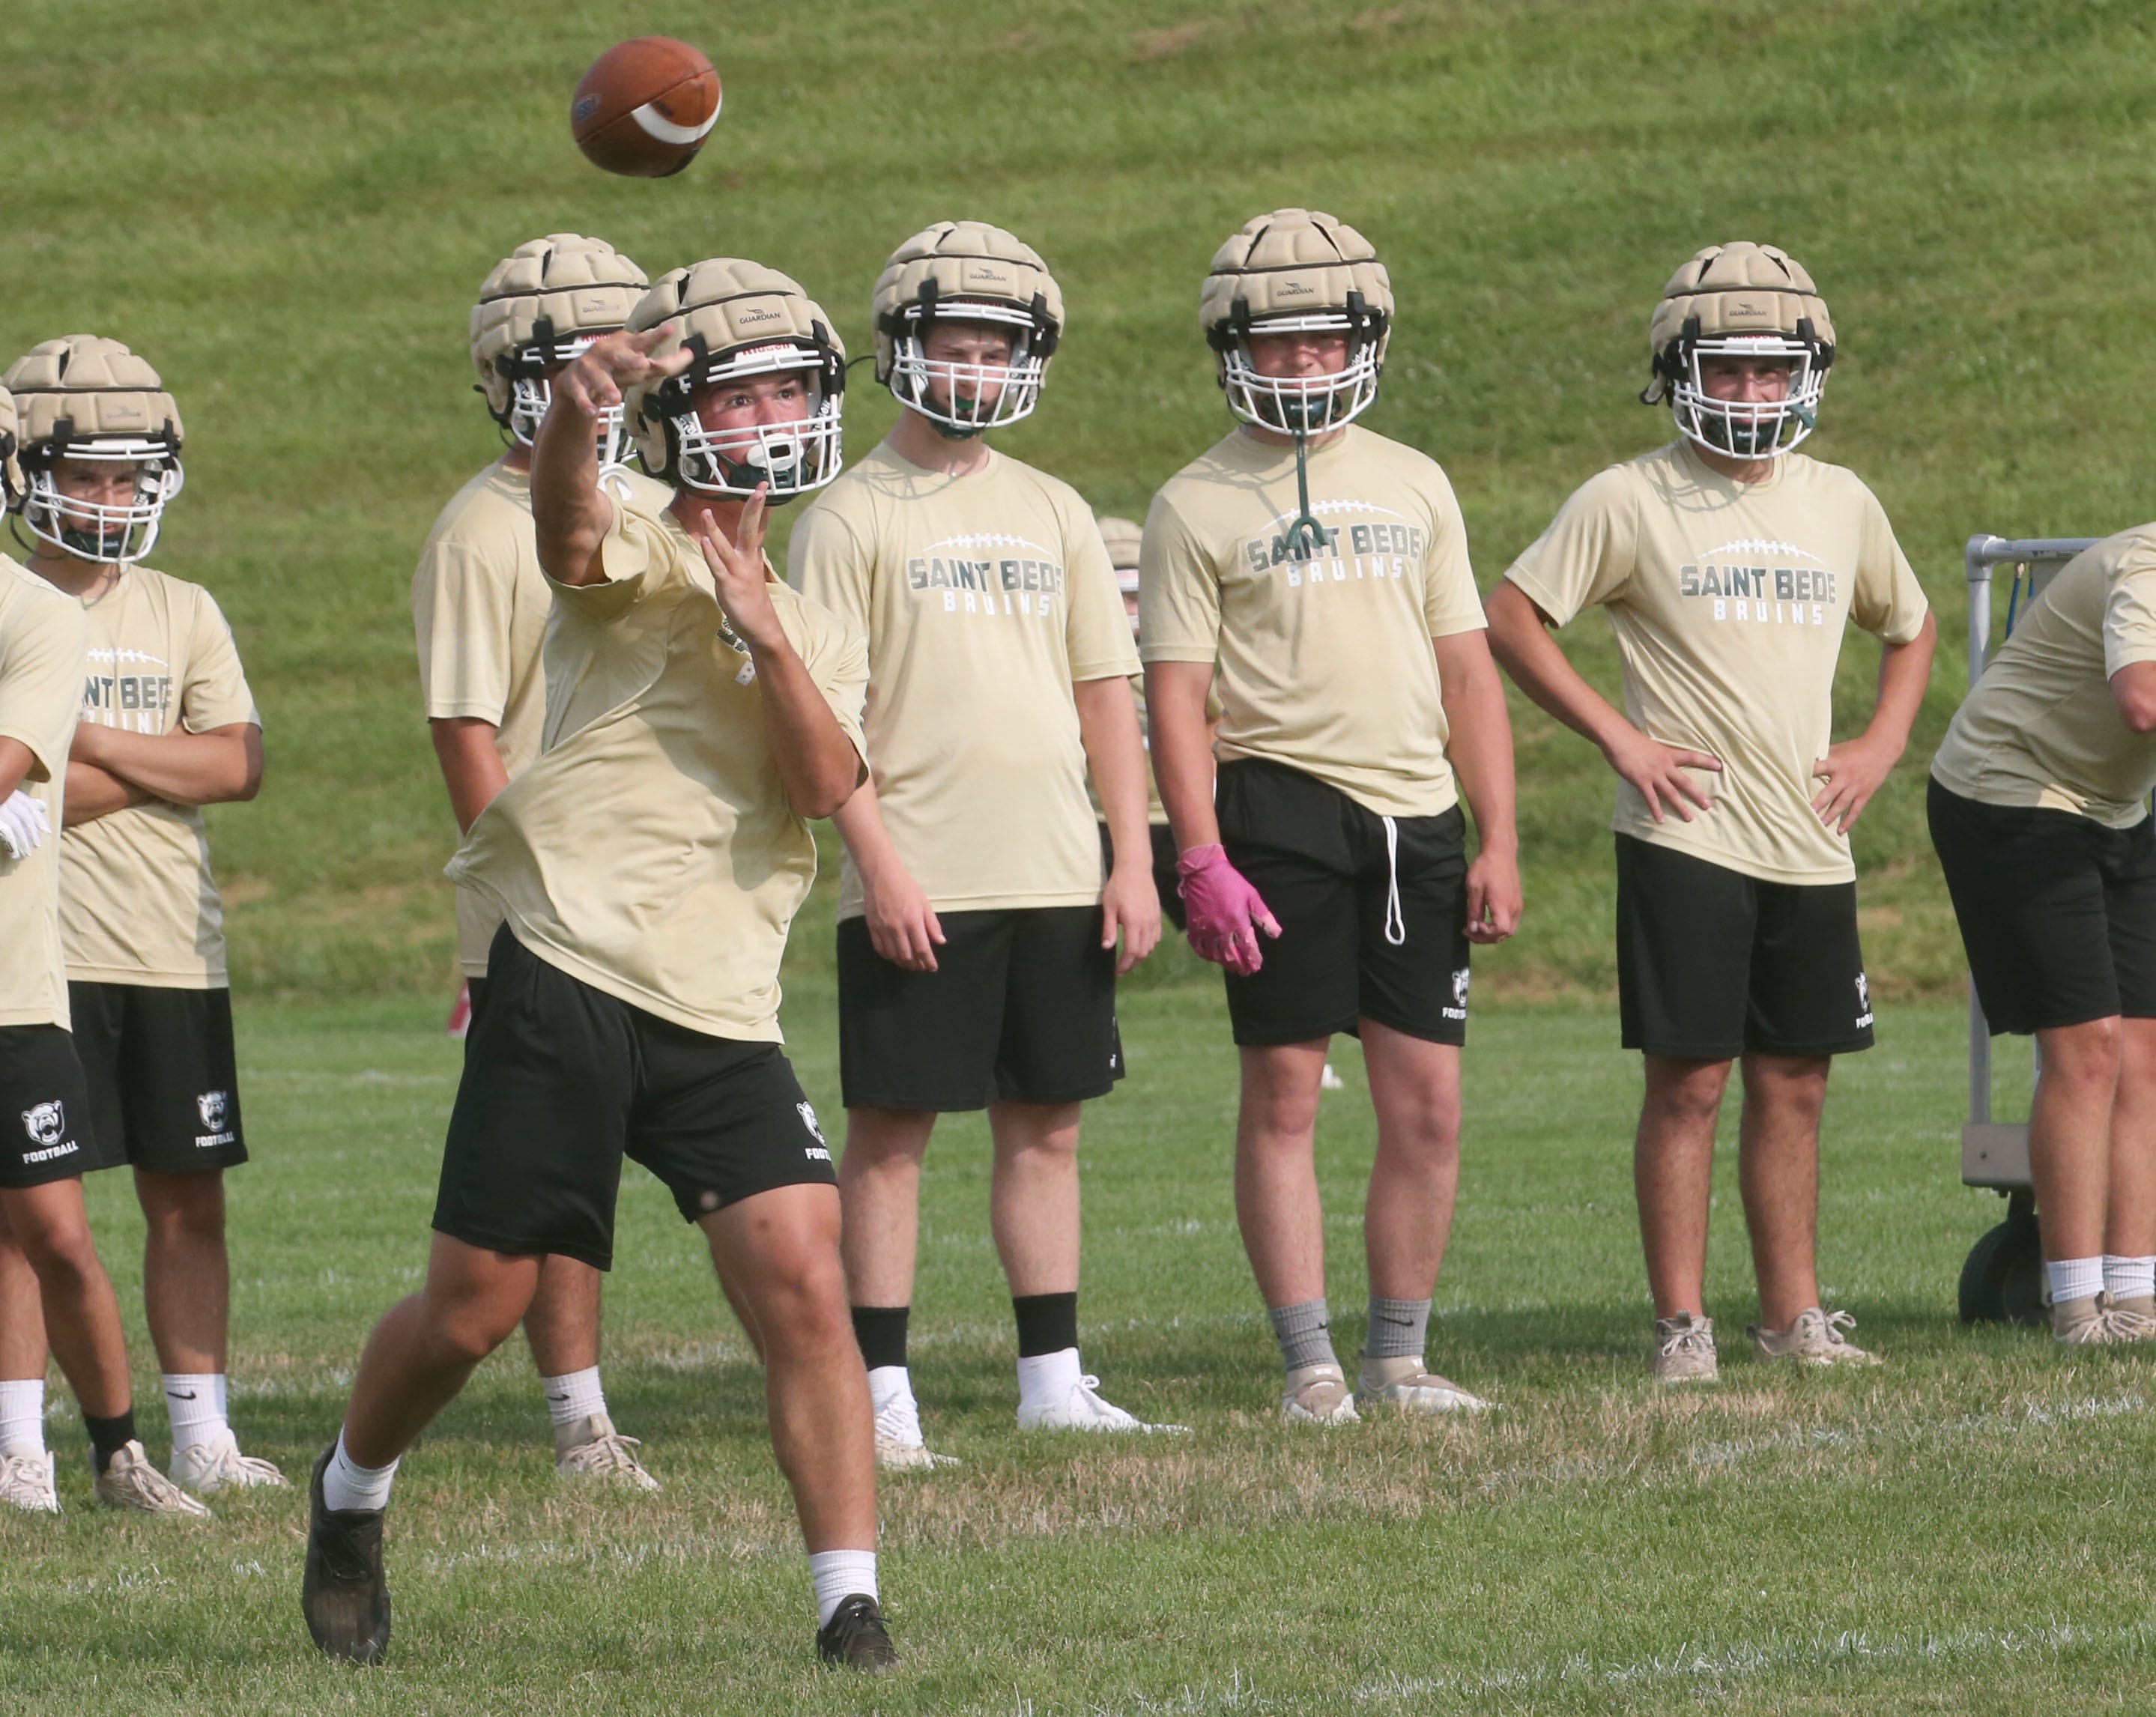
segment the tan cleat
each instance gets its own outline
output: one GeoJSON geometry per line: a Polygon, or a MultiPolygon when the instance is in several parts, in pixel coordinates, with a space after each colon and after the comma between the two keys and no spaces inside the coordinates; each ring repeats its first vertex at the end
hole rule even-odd
{"type": "Polygon", "coordinates": [[[619,1434],[608,1415],[601,1411],[556,1429],[557,1473],[564,1478],[603,1478],[644,1492],[655,1492],[660,1488],[660,1482],[644,1468],[633,1451],[640,1446],[640,1440],[619,1434]]]}
{"type": "Polygon", "coordinates": [[[2105,1294],[2099,1293],[2055,1302],[2051,1308],[2052,1334],[2056,1344],[2071,1346],[2109,1344],[2119,1339],[2114,1326],[2114,1317],[2105,1294]]]}
{"type": "Polygon", "coordinates": [[[2108,1309],[2113,1341],[2126,1343],[2156,1341],[2156,1297],[2140,1296],[2112,1301],[2108,1309]]]}
{"type": "Polygon", "coordinates": [[[1455,1412],[1477,1413],[1487,1411],[1490,1403],[1442,1376],[1428,1371],[1422,1355],[1371,1360],[1366,1354],[1361,1361],[1355,1400],[1358,1408],[1371,1409],[1389,1405],[1406,1414],[1432,1415],[1455,1412]]]}
{"type": "Polygon", "coordinates": [[[1282,1398],[1282,1417],[1288,1421],[1327,1425],[1353,1423],[1359,1421],[1353,1396],[1347,1386],[1343,1369],[1336,1362],[1323,1362],[1289,1370],[1286,1377],[1282,1398]]]}
{"type": "Polygon", "coordinates": [[[0,1452],[0,1503],[27,1512],[60,1513],[55,1485],[54,1457],[49,1452],[24,1452],[12,1455],[0,1452]]]}
{"type": "Polygon", "coordinates": [[[1653,1379],[1658,1384],[1671,1385],[1686,1383],[1718,1381],[1718,1357],[1712,1319],[1682,1311],[1670,1318],[1656,1320],[1656,1349],[1650,1362],[1653,1379]]]}
{"type": "Polygon", "coordinates": [[[1804,1365],[1823,1366],[1842,1365],[1871,1365],[1881,1363],[1877,1356],[1851,1343],[1845,1333],[1856,1325],[1852,1315],[1841,1310],[1830,1313],[1815,1306],[1800,1311],[1787,1330],[1775,1331],[1757,1324],[1746,1330],[1758,1355],[1763,1359],[1794,1359],[1804,1365]]]}
{"type": "Polygon", "coordinates": [[[207,1495],[221,1489],[281,1487],[287,1483],[280,1470],[268,1460],[241,1453],[234,1434],[228,1428],[214,1439],[177,1451],[168,1473],[175,1483],[198,1495],[207,1495]]]}
{"type": "Polygon", "coordinates": [[[960,1464],[957,1458],[929,1450],[926,1444],[918,1416],[917,1405],[910,1395],[902,1395],[891,1401],[874,1416],[875,1449],[878,1468],[886,1471],[931,1471],[939,1468],[960,1464]]]}
{"type": "Polygon", "coordinates": [[[208,1519],[212,1511],[172,1482],[151,1463],[140,1441],[130,1441],[115,1453],[105,1471],[95,1477],[95,1493],[98,1501],[106,1506],[142,1512],[208,1519]]]}

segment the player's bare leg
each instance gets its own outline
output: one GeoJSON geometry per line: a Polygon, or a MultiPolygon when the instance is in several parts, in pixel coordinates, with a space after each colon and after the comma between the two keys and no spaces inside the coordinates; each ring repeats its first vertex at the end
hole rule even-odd
{"type": "Polygon", "coordinates": [[[136,1188],[146,1223],[144,1277],[145,1310],[161,1370],[167,1374],[223,1374],[226,1369],[229,1293],[223,1173],[169,1174],[136,1170],[136,1188]]]}
{"type": "Polygon", "coordinates": [[[929,1452],[921,1427],[905,1349],[917,1257],[919,1189],[922,1162],[937,1116],[930,1112],[858,1107],[847,1109],[846,1141],[836,1170],[843,1212],[841,1249],[859,1344],[866,1366],[875,1418],[875,1445],[880,1463],[891,1470],[927,1470],[951,1458],[929,1452]]]}
{"type": "Polygon", "coordinates": [[[1075,1293],[1079,1285],[1081,1218],[1078,1158],[1081,1104],[993,1103],[987,1111],[994,1148],[990,1221],[997,1249],[1013,1296],[1075,1293]]]}
{"type": "Polygon", "coordinates": [[[49,1356],[37,1277],[0,1216],[0,1503],[33,1512],[58,1512],[53,1462],[44,1440],[44,1412],[49,1356]]]}
{"type": "Polygon", "coordinates": [[[2115,1339],[2156,1340],[2156,1285],[2148,1295],[2141,1292],[2143,1278],[2156,1276],[2148,1261],[2156,1257],[2156,1020],[2123,1020],[2120,1070],[2111,1113],[2110,1179],[2106,1222],[2106,1275],[2115,1339]]]}
{"type": "Polygon", "coordinates": [[[1703,1285],[1715,1129],[1732,1064],[1644,1056],[1645,1092],[1635,1148],[1635,1197],[1658,1335],[1653,1375],[1661,1382],[1712,1381],[1719,1375],[1712,1320],[1705,1316],[1703,1285]]]}
{"type": "Polygon", "coordinates": [[[2041,1217],[2041,1242],[2051,1287],[2054,1335],[2071,1344],[2111,1339],[2111,1322],[2102,1295],[2107,1239],[2107,1205],[2114,1161],[2112,1144],[2123,1055],[2123,1020],[2114,1015],[2035,1033],[2042,1063],[2031,1105],[2029,1138],[2030,1168],[2041,1217]]]}
{"type": "Polygon", "coordinates": [[[1856,1321],[1845,1312],[1828,1312],[1820,1304],[1816,1269],[1820,1127],[1831,1059],[1747,1053],[1742,1062],[1745,1097],[1740,1127],[1740,1183],[1762,1303],[1762,1323],[1747,1330],[1757,1353],[1764,1359],[1789,1358],[1808,1364],[1873,1363],[1875,1356],[1852,1344],[1843,1332],[1856,1321]]]}
{"type": "Polygon", "coordinates": [[[599,1378],[602,1272],[579,1259],[554,1253],[543,1258],[535,1295],[522,1325],[547,1396],[553,1427],[557,1469],[564,1478],[603,1477],[638,1490],[656,1490],[659,1483],[644,1468],[636,1452],[639,1442],[617,1431],[607,1410],[599,1378]]]}

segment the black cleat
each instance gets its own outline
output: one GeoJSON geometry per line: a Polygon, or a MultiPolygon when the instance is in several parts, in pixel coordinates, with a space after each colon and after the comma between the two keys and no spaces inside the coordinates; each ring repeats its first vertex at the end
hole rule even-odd
{"type": "Polygon", "coordinates": [[[875,1673],[896,1668],[901,1663],[875,1597],[855,1593],[843,1598],[828,1622],[816,1634],[816,1647],[819,1658],[827,1665],[875,1673]]]}
{"type": "Polygon", "coordinates": [[[310,1523],[302,1586],[302,1610],[313,1642],[327,1656],[372,1665],[382,1660],[391,1633],[391,1603],[382,1563],[382,1514],[381,1510],[331,1511],[324,1500],[323,1474],[336,1447],[334,1443],[314,1463],[310,1483],[310,1523]]]}

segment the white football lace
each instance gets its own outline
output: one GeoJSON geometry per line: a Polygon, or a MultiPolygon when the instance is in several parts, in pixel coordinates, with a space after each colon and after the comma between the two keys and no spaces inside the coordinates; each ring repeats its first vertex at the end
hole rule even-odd
{"type": "Polygon", "coordinates": [[[58,1501],[53,1486],[50,1456],[0,1456],[0,1500],[21,1509],[58,1512],[58,1501]]]}

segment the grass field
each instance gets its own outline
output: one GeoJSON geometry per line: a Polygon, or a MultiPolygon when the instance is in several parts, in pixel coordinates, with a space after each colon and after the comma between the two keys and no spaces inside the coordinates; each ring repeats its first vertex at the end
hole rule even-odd
{"type": "MultiPolygon", "coordinates": [[[[1486,584],[1594,469],[1658,440],[1662,420],[1636,406],[1646,313],[1672,268],[1701,243],[1744,235],[1785,243],[1823,281],[1843,343],[1816,450],[1867,476],[1944,614],[1948,641],[1912,760],[1860,830],[1872,969],[1881,993],[1943,992],[1958,974],[1943,894],[1921,828],[1921,769],[1958,695],[1959,544],[1972,531],[2105,532],[2148,515],[2144,401],[2156,392],[2156,229],[2138,217],[2156,188],[2156,25],[2133,0],[1839,0],[1815,5],[1708,0],[1045,0],[998,16],[948,0],[843,0],[739,16],[676,0],[621,11],[559,3],[210,0],[122,13],[54,0],[11,0],[0,19],[0,153],[10,184],[0,224],[0,349],[84,326],[125,337],[163,367],[189,424],[189,491],[173,511],[160,563],[213,587],[233,616],[262,701],[270,770],[261,799],[211,820],[234,906],[235,982],[256,994],[439,993],[450,979],[449,821],[418,718],[406,591],[415,552],[437,507],[494,449],[464,357],[465,311],[490,264],[523,238],[566,228],[607,235],[652,269],[731,251],[785,266],[824,300],[855,352],[867,350],[867,291],[883,256],[909,231],[956,211],[1004,222],[1038,244],[1062,277],[1072,319],[1041,413],[1006,444],[1126,513],[1228,424],[1194,326],[1197,284],[1218,241],[1255,211],[1302,201],[1355,221],[1389,258],[1403,315],[1374,427],[1430,450],[1454,475],[1486,584]],[[605,178],[575,155],[564,123],[568,90],[599,48],[630,31],[675,32],[708,45],[728,83],[721,128],[690,173],[658,183],[605,178]]],[[[1602,995],[1609,988],[1608,774],[1584,745],[1520,712],[1529,921],[1517,944],[1485,964],[1486,990],[1602,995]]],[[[882,434],[891,407],[860,372],[848,415],[857,450],[882,434]]],[[[1860,640],[1844,662],[1844,717],[1864,707],[1876,651],[1860,640]]],[[[1592,619],[1576,641],[1606,684],[1612,652],[1592,619]]]]}
{"type": "MultiPolygon", "coordinates": [[[[885,1490],[885,1587],[910,1664],[873,1689],[813,1668],[804,1570],[762,1429],[757,1375],[694,1242],[656,1183],[632,1170],[608,1312],[611,1401],[667,1486],[656,1498],[557,1488],[536,1385],[518,1343],[494,1359],[406,1464],[391,1516],[397,1636],[389,1667],[357,1673],[315,1660],[295,1608],[303,1504],[294,1492],[227,1502],[204,1527],[121,1519],[91,1508],[77,1423],[57,1422],[65,1515],[0,1518],[0,1709],[44,1713],[875,1711],[998,1714],[1671,1709],[1708,1700],[1758,1712],[2136,1709],[2156,1661],[2144,1484],[2156,1447],[2151,1363],[2105,1352],[2067,1358],[2030,1335],[1954,1323],[1954,1272],[1998,1203],[1954,1184],[1960,1013],[1942,1003],[1889,1009],[1879,1050],[1840,1067],[1825,1129],[1825,1277],[1890,1365],[1869,1375],[1791,1376],[1736,1356],[1719,1391],[1668,1398],[1650,1385],[1626,1147],[1637,1077],[1599,1013],[1492,1011],[1475,1026],[1462,1216],[1437,1298],[1432,1357],[1502,1406],[1481,1421],[1291,1431],[1272,1417],[1276,1361],[1235,1233],[1226,1175],[1233,1072],[1217,995],[1192,987],[1135,995],[1124,1010],[1133,1075],[1089,1120],[1086,1356],[1117,1401],[1196,1428],[1189,1439],[1106,1442],[1011,1431],[1013,1336],[985,1220],[985,1139],[978,1122],[951,1125],[932,1154],[915,1360],[932,1437],[966,1464],[885,1490]]],[[[398,1002],[244,1011],[242,1077],[258,1159],[235,1182],[236,1416],[249,1443],[297,1473],[332,1432],[364,1329],[418,1274],[442,1122],[458,1063],[429,1007],[398,1002]]],[[[1358,1190],[1373,1144],[1356,1052],[1342,1046],[1348,1090],[1328,1099],[1320,1136],[1343,1349],[1360,1336],[1358,1190]]],[[[1709,1304],[1732,1339],[1753,1313],[1730,1163],[1722,1165],[1709,1304]]],[[[836,1108],[829,990],[811,977],[793,995],[794,1051],[812,1096],[836,1108]]],[[[116,1176],[91,1182],[108,1259],[130,1275],[141,1226],[116,1176]]]]}

